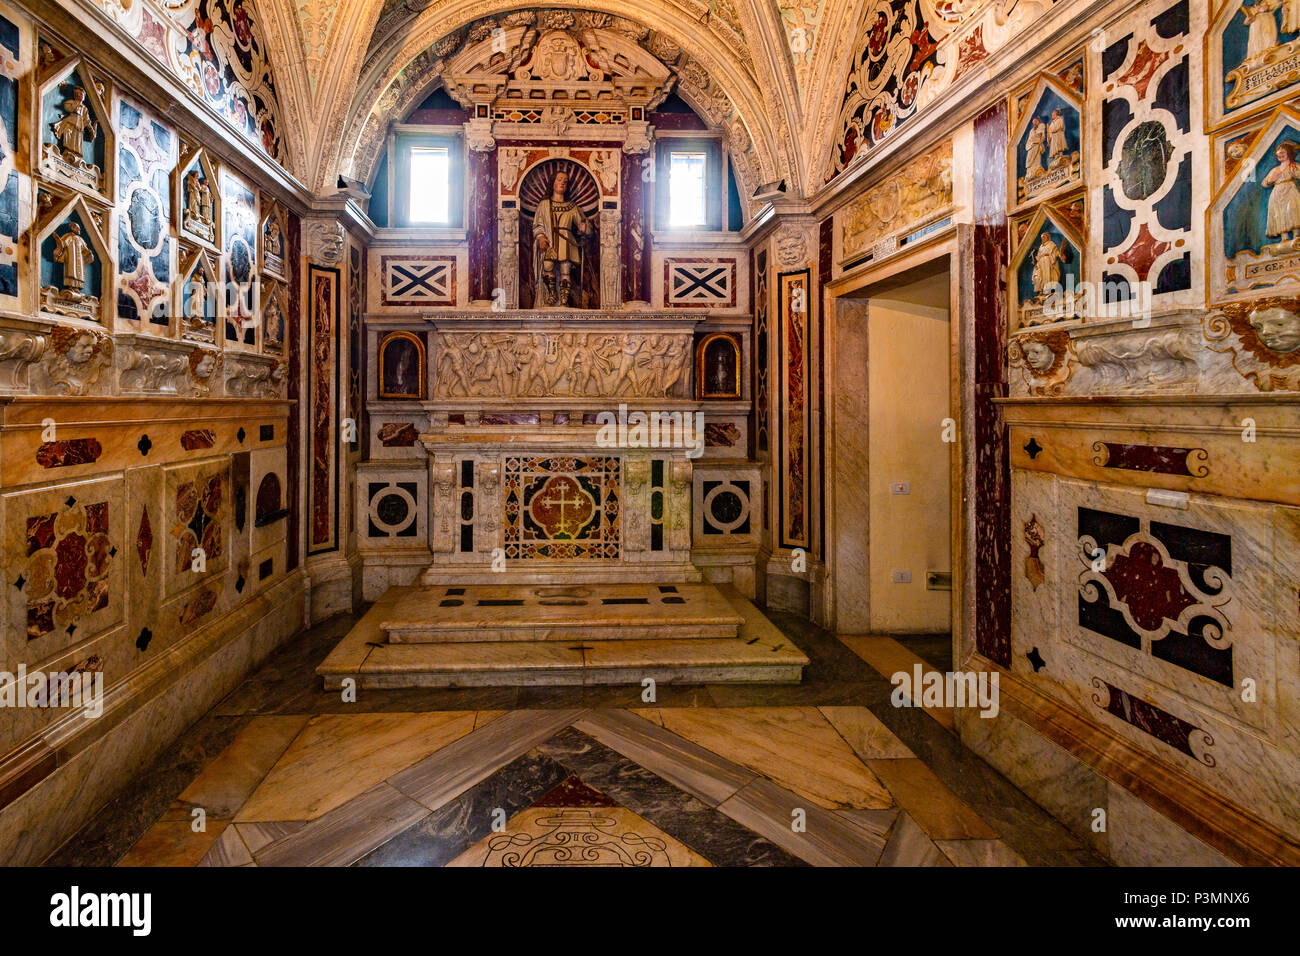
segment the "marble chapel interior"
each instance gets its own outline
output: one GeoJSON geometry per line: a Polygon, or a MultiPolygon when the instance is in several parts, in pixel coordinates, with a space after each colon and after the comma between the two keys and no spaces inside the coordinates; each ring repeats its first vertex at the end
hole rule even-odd
{"type": "Polygon", "coordinates": [[[0,0],[0,864],[12,866],[1267,866],[1300,864],[1300,0],[556,0],[0,0]]]}

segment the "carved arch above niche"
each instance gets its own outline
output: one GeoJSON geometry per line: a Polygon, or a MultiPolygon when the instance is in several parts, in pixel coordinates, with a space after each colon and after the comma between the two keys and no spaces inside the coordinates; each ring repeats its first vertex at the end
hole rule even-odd
{"type": "MultiPolygon", "coordinates": [[[[650,68],[649,77],[666,76],[672,90],[709,125],[723,131],[746,217],[752,212],[751,194],[761,182],[793,178],[766,109],[764,93],[754,76],[753,66],[701,24],[697,10],[688,16],[683,3],[636,3],[621,16],[579,8],[520,10],[486,16],[460,22],[433,7],[410,19],[402,32],[381,25],[376,35],[404,38],[398,43],[372,45],[340,136],[337,170],[364,183],[372,179],[384,151],[389,121],[403,117],[443,85],[450,92],[470,66],[491,64],[493,30],[500,28],[505,36],[526,36],[531,29],[538,40],[557,28],[580,42],[608,37],[613,88],[644,83],[628,70],[650,68]],[[475,61],[475,49],[481,49],[485,57],[475,61]]],[[[478,91],[485,96],[504,90],[524,63],[523,56],[504,59],[493,88],[478,91]]],[[[470,128],[470,145],[490,150],[493,137],[483,126],[491,115],[476,118],[479,129],[470,128]]],[[[647,149],[650,143],[634,135],[625,140],[629,152],[647,149]]],[[[592,139],[600,124],[583,122],[578,131],[583,139],[592,139]]],[[[546,128],[541,122],[527,123],[533,136],[546,128]]]]}

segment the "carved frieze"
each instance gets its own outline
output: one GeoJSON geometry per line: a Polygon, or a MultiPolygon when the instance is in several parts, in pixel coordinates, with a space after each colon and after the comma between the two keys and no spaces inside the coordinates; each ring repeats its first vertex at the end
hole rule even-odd
{"type": "Polygon", "coordinates": [[[639,332],[617,331],[568,332],[443,332],[436,333],[435,397],[441,398],[502,398],[531,396],[618,397],[687,397],[691,356],[691,334],[684,332],[639,332]]]}

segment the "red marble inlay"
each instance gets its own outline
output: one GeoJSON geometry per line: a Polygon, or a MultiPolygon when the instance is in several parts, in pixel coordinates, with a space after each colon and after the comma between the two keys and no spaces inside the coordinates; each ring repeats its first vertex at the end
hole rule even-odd
{"type": "Polygon", "coordinates": [[[733,422],[726,422],[718,423],[706,423],[705,430],[705,440],[706,446],[715,447],[733,447],[741,437],[741,433],[733,422]]]}
{"type": "Polygon", "coordinates": [[[412,423],[406,422],[388,422],[382,424],[379,431],[379,437],[382,445],[386,447],[413,447],[418,439],[418,431],[412,423]]]}
{"type": "Polygon", "coordinates": [[[1183,610],[1197,602],[1184,588],[1178,570],[1164,565],[1161,553],[1151,544],[1139,541],[1133,544],[1128,553],[1116,555],[1103,575],[1111,584],[1118,599],[1126,605],[1134,622],[1147,631],[1157,631],[1165,620],[1177,621],[1183,610]]]}
{"type": "Polygon", "coordinates": [[[194,429],[185,431],[181,437],[181,444],[184,450],[200,450],[214,447],[216,439],[215,430],[211,429],[194,429]]]}
{"type": "Polygon", "coordinates": [[[102,453],[102,445],[94,438],[82,438],[43,443],[36,452],[36,461],[44,468],[64,467],[95,462],[102,453]]]}
{"type": "Polygon", "coordinates": [[[1169,242],[1155,239],[1150,232],[1147,223],[1142,223],[1138,235],[1127,249],[1117,255],[1118,260],[1130,266],[1137,273],[1139,280],[1145,282],[1155,261],[1171,247],[1169,242]]]}
{"type": "Polygon", "coordinates": [[[532,805],[536,807],[557,808],[602,807],[613,807],[618,805],[604,794],[588,786],[575,776],[570,776],[532,805]]]}
{"type": "Polygon", "coordinates": [[[28,544],[27,553],[29,557],[38,550],[49,547],[54,543],[54,529],[57,513],[44,514],[27,518],[27,540],[28,544]]]}
{"type": "Polygon", "coordinates": [[[184,606],[179,617],[179,622],[183,627],[194,623],[211,611],[216,604],[217,596],[215,591],[206,588],[197,594],[184,606]]]}
{"type": "Polygon", "coordinates": [[[576,480],[566,475],[550,477],[532,497],[529,508],[530,514],[549,538],[573,538],[593,518],[597,504],[576,480]]]}
{"type": "Polygon", "coordinates": [[[1156,72],[1169,56],[1167,52],[1155,53],[1144,40],[1139,43],[1137,53],[1128,71],[1117,80],[1118,84],[1131,86],[1138,94],[1139,98],[1145,99],[1148,87],[1156,72]]]}
{"type": "Polygon", "coordinates": [[[86,531],[91,534],[102,534],[108,532],[108,502],[98,502],[86,506],[85,511],[87,524],[86,531]]]}
{"type": "Polygon", "coordinates": [[[85,587],[87,579],[86,573],[87,567],[86,538],[80,534],[73,532],[67,534],[60,539],[55,549],[57,560],[55,569],[56,591],[57,596],[66,600],[76,596],[85,587]]]}
{"type": "Polygon", "coordinates": [[[136,546],[141,568],[142,574],[147,574],[149,561],[153,544],[153,536],[147,506],[143,510],[137,536],[136,546]]]}

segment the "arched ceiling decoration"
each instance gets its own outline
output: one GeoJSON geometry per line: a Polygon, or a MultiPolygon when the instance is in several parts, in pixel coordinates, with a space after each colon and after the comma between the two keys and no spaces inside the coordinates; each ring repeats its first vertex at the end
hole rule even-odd
{"type": "MultiPolygon", "coordinates": [[[[853,37],[839,83],[824,73],[818,83],[822,88],[813,114],[819,118],[807,141],[808,153],[822,164],[813,185],[832,180],[849,167],[863,162],[871,150],[906,124],[1020,32],[1043,17],[1058,0],[865,0],[861,14],[842,32],[853,37]]],[[[823,69],[840,59],[828,56],[820,62],[823,69]]]]}
{"type": "MultiPolygon", "coordinates": [[[[676,75],[676,92],[710,124],[723,129],[745,197],[760,183],[784,177],[797,190],[800,170],[794,163],[798,105],[764,92],[782,71],[790,77],[788,65],[756,64],[752,50],[761,49],[769,57],[774,41],[784,48],[774,7],[762,7],[772,26],[761,44],[751,34],[763,31],[763,21],[733,0],[715,0],[716,10],[692,0],[636,0],[620,5],[622,16],[604,12],[589,0],[579,0],[566,8],[540,9],[494,3],[439,0],[422,7],[421,0],[386,0],[361,70],[356,95],[339,116],[338,152],[320,156],[316,183],[327,183],[339,172],[365,181],[372,172],[389,120],[406,114],[440,84],[450,61],[467,49],[490,39],[494,30],[524,28],[519,34],[534,37],[547,29],[564,29],[580,40],[605,35],[631,41],[676,75]]],[[[761,6],[763,0],[744,0],[761,6]]]]}
{"type": "Polygon", "coordinates": [[[270,51],[262,21],[251,0],[95,0],[100,8],[254,146],[289,170],[288,156],[295,154],[296,141],[282,114],[281,97],[272,63],[279,61],[270,51]]]}

